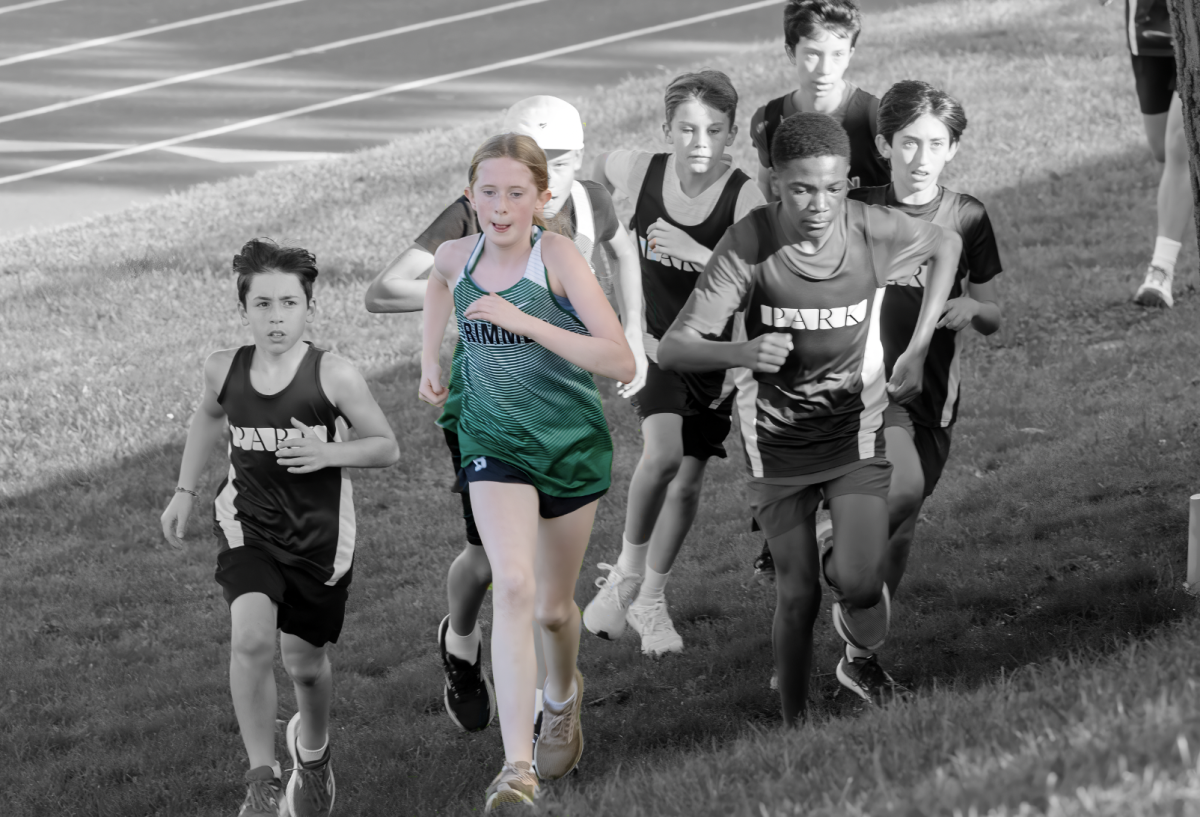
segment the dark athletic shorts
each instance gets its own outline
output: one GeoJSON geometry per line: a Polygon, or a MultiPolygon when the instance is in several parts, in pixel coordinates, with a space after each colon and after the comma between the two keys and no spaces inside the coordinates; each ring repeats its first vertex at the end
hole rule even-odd
{"type": "MultiPolygon", "coordinates": [[[[531,478],[522,470],[511,464],[490,456],[477,458],[459,471],[459,483],[465,485],[470,483],[487,481],[504,483],[533,485],[531,478]]],[[[555,497],[538,490],[539,514],[543,519],[551,519],[567,515],[601,498],[607,490],[577,497],[555,497]]]]}
{"type": "Polygon", "coordinates": [[[715,408],[696,395],[712,393],[720,394],[720,384],[724,382],[725,373],[679,373],[662,370],[653,360],[649,360],[645,385],[631,400],[641,422],[656,414],[676,414],[683,418],[683,455],[703,460],[713,457],[726,458],[726,451],[723,444],[731,429],[733,392],[715,408]]]}
{"type": "Polygon", "coordinates": [[[827,480],[811,482],[802,476],[787,480],[781,479],[777,481],[784,484],[769,483],[752,479],[748,484],[751,510],[755,520],[768,540],[792,530],[813,515],[822,499],[827,501],[839,496],[856,494],[878,496],[886,500],[889,490],[892,467],[886,460],[873,458],[863,461],[858,467],[827,480]]]}
{"type": "Polygon", "coordinates": [[[884,427],[898,427],[904,429],[913,440],[920,462],[924,478],[924,498],[931,496],[942,474],[948,458],[951,444],[951,428],[931,427],[914,423],[907,409],[901,404],[889,402],[884,414],[884,427]]]}
{"type": "Polygon", "coordinates": [[[243,594],[256,592],[266,594],[277,606],[277,629],[298,637],[317,647],[336,642],[342,628],[353,568],[335,586],[326,585],[306,570],[280,562],[264,549],[248,543],[242,546],[222,549],[218,554],[215,578],[222,588],[224,597],[228,604],[243,594]]]}
{"type": "Polygon", "coordinates": [[[483,546],[473,515],[469,492],[469,485],[459,479],[459,474],[461,470],[461,456],[457,433],[448,429],[443,429],[445,439],[451,455],[455,480],[451,488],[452,492],[459,494],[462,504],[467,540],[470,545],[483,546]]]}
{"type": "Polygon", "coordinates": [[[1177,76],[1175,57],[1147,56],[1131,55],[1135,83],[1141,112],[1146,115],[1164,114],[1168,112],[1173,96],[1177,89],[1177,76]]]}

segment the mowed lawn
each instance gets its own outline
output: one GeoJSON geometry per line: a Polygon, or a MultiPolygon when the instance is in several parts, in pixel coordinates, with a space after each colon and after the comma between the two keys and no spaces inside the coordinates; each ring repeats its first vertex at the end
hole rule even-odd
{"type": "MultiPolygon", "coordinates": [[[[1200,814],[1200,661],[1193,601],[1183,593],[1188,496],[1198,485],[1197,296],[1166,312],[1144,312],[1128,302],[1152,243],[1155,170],[1144,144],[1118,13],[1081,0],[963,0],[868,16],[851,71],[853,80],[879,94],[899,78],[925,78],[961,97],[971,121],[948,182],[983,199],[995,221],[1005,262],[1002,331],[968,345],[963,409],[949,466],[922,524],[883,660],[918,692],[914,701],[877,712],[855,706],[833,677],[839,642],[821,619],[810,725],[785,734],[770,690],[772,589],[750,579],[759,540],[749,532],[739,446],[712,467],[701,513],[666,592],[687,651],[656,662],[643,659],[632,636],[614,644],[584,636],[586,752],[578,774],[546,788],[545,814],[682,815],[1200,814]]],[[[0,245],[0,635],[0,813],[7,815],[206,815],[235,813],[246,763],[227,690],[228,614],[212,577],[211,496],[225,467],[215,451],[184,554],[163,545],[157,519],[170,496],[206,353],[245,342],[228,261],[247,237],[264,234],[313,248],[321,265],[313,339],[366,370],[403,446],[397,467],[355,475],[360,541],[347,625],[335,652],[334,750],[341,815],[473,814],[481,810],[483,790],[502,762],[499,729],[466,736],[444,715],[434,632],[445,608],[444,576],[463,534],[435,412],[416,399],[419,316],[370,316],[360,306],[366,281],[460,191],[471,150],[498,125],[498,118],[470,128],[423,135],[327,164],[288,168],[189,191],[140,210],[0,245]]],[[[664,75],[630,80],[577,101],[586,121],[589,158],[614,147],[658,148],[664,75]]],[[[601,384],[617,450],[613,490],[602,504],[576,599],[585,605],[600,563],[618,553],[626,487],[641,441],[630,406],[601,384]]],[[[713,65],[729,72],[743,97],[739,118],[794,85],[777,41],[713,65]]],[[[292,692],[280,667],[280,718],[293,712],[292,692]]],[[[744,168],[754,166],[745,132],[733,151],[744,168]]],[[[1180,270],[1196,268],[1190,247],[1180,270]]]]}

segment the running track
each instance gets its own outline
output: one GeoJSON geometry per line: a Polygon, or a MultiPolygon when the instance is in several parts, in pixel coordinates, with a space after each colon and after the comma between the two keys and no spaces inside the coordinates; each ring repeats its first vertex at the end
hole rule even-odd
{"type": "MultiPolygon", "coordinates": [[[[0,0],[0,238],[120,209],[199,182],[213,181],[286,161],[303,161],[383,143],[395,135],[489,116],[532,92],[572,96],[660,66],[678,67],[737,49],[749,42],[779,37],[782,0],[504,0],[487,4],[473,0],[0,0]]],[[[867,0],[864,10],[894,5],[905,0],[867,0]]]]}

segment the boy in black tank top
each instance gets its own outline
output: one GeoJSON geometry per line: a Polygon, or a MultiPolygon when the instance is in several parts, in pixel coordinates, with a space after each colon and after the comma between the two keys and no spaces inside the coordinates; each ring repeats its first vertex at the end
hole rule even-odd
{"type": "Polygon", "coordinates": [[[770,188],[771,146],[774,133],[783,119],[802,110],[826,113],[840,122],[850,138],[851,148],[849,175],[852,186],[872,186],[888,184],[888,169],[876,147],[878,98],[843,78],[861,29],[861,13],[850,0],[790,0],[784,10],[785,52],[797,71],[800,86],[794,91],[772,100],[755,111],[751,121],[751,139],[758,151],[760,165],[757,183],[768,201],[778,200],[779,195],[770,188]]]}
{"type": "Polygon", "coordinates": [[[312,253],[253,239],[234,259],[242,321],[252,329],[254,345],[212,353],[205,363],[202,399],[191,421],[176,493],[161,518],[164,535],[171,544],[180,548],[198,484],[213,446],[228,425],[230,466],[214,501],[214,531],[220,544],[216,578],[230,607],[232,625],[230,685],[239,727],[249,758],[248,789],[238,817],[290,814],[294,817],[327,817],[336,797],[327,736],[333,682],[325,646],[339,637],[354,563],[355,521],[351,485],[345,467],[388,467],[399,459],[399,449],[390,426],[358,371],[348,362],[300,340],[315,311],[311,285],[318,273],[312,253]],[[276,703],[273,667],[276,628],[286,668],[293,679],[298,709],[286,728],[293,769],[285,794],[274,750],[276,703]],[[355,428],[358,439],[346,441],[345,419],[355,428]]]}
{"type": "Polygon", "coordinates": [[[583,612],[587,630],[604,638],[618,638],[628,622],[640,633],[643,653],[650,655],[681,651],[684,645],[667,612],[664,588],[675,559],[696,514],[707,459],[726,456],[723,442],[731,427],[732,379],[723,372],[676,373],[664,370],[656,364],[656,345],[690,294],[712,250],[728,228],[764,201],[749,177],[726,162],[725,151],[735,137],[736,92],[726,75],[713,70],[679,76],[667,87],[664,134],[674,151],[656,154],[637,151],[615,151],[599,158],[596,176],[636,203],[634,222],[640,248],[646,331],[645,347],[649,362],[645,386],[624,388],[620,393],[633,398],[645,441],[643,454],[631,479],[621,553],[616,565],[599,564],[609,574],[596,580],[601,589],[583,612]]]}

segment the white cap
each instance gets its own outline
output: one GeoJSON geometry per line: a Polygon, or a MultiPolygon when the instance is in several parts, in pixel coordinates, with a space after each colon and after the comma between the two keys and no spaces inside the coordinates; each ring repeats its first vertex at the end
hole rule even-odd
{"type": "Polygon", "coordinates": [[[578,150],[584,148],[583,126],[577,109],[568,102],[553,96],[539,95],[520,100],[510,107],[505,116],[503,128],[506,132],[515,132],[532,137],[544,151],[559,150],[578,150]]]}

